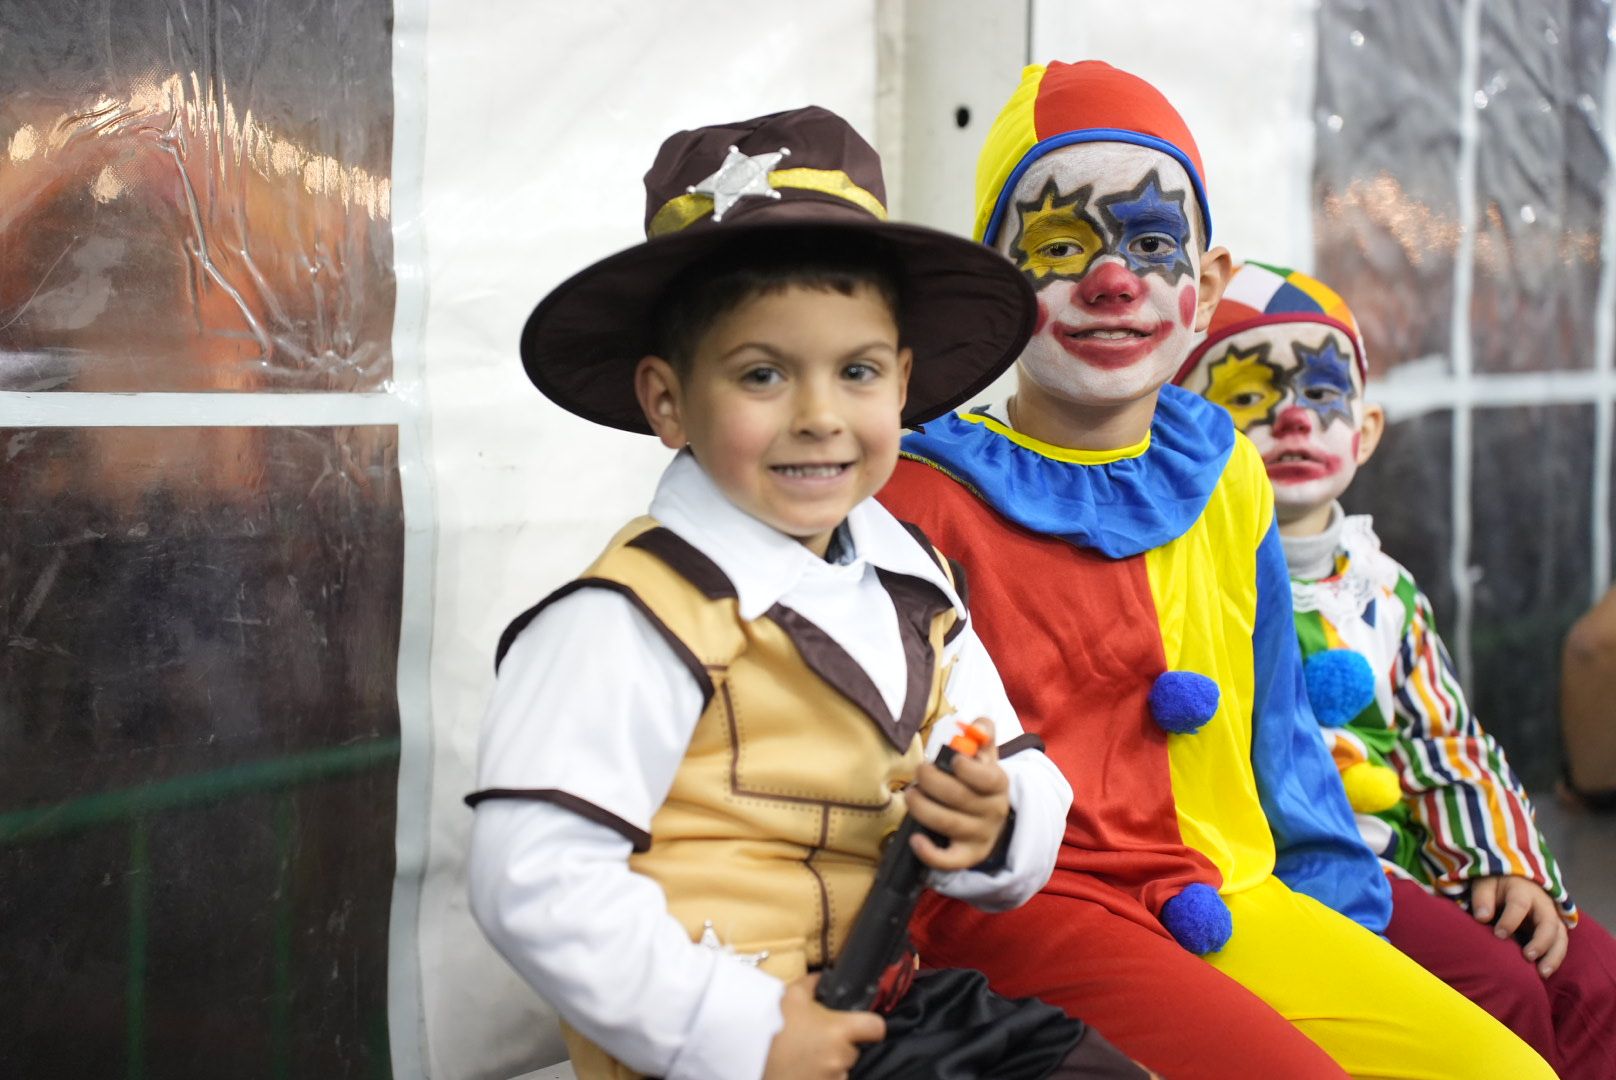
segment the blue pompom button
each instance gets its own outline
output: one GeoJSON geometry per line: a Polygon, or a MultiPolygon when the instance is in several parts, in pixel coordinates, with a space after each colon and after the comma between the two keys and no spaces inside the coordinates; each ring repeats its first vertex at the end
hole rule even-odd
{"type": "Polygon", "coordinates": [[[1344,727],[1375,701],[1375,676],[1366,659],[1354,650],[1339,648],[1319,651],[1304,662],[1304,678],[1310,703],[1319,723],[1326,727],[1344,727]]]}
{"type": "Polygon", "coordinates": [[[1147,700],[1153,719],[1169,733],[1188,734],[1196,732],[1212,718],[1218,706],[1220,690],[1215,681],[1203,675],[1188,671],[1168,671],[1159,676],[1154,683],[1147,700]]]}
{"type": "Polygon", "coordinates": [[[1232,915],[1214,887],[1201,883],[1192,883],[1162,906],[1160,921],[1183,948],[1197,955],[1205,955],[1219,951],[1227,942],[1232,934],[1232,915]]]}

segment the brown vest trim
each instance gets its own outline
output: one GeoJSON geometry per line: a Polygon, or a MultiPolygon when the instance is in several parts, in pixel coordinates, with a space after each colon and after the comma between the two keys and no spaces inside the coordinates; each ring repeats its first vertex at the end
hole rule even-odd
{"type": "MultiPolygon", "coordinates": [[[[963,608],[969,611],[968,583],[964,567],[954,559],[948,557],[947,561],[951,572],[952,583],[963,608]]],[[[963,632],[969,619],[962,617],[957,619],[945,632],[943,640],[945,645],[950,643],[963,632]]]]}
{"type": "Polygon", "coordinates": [[[1041,752],[1045,751],[1045,742],[1035,734],[1025,733],[998,745],[998,755],[1001,761],[1023,751],[1033,750],[1041,752]]]}
{"type": "MultiPolygon", "coordinates": [[[[903,717],[895,721],[889,714],[880,692],[864,670],[836,640],[797,611],[776,603],[764,614],[786,633],[809,668],[867,715],[900,753],[905,751],[919,728],[919,718],[909,725],[904,723],[911,711],[908,698],[912,697],[915,678],[914,662],[904,624],[903,611],[899,610],[900,633],[904,635],[904,652],[909,665],[909,687],[906,697],[903,717]]],[[[926,702],[922,700],[916,712],[922,711],[926,702]]]]}
{"type": "Polygon", "coordinates": [[[943,563],[939,551],[920,526],[912,522],[899,520],[899,524],[913,537],[920,546],[946,574],[948,569],[943,563]]]}
{"type": "Polygon", "coordinates": [[[814,865],[814,859],[828,842],[830,814],[827,808],[821,810],[821,828],[818,846],[811,850],[804,861],[804,866],[814,877],[820,893],[820,964],[829,965],[836,959],[831,953],[830,928],[835,920],[835,912],[831,895],[823,877],[814,865]]]}
{"type": "Polygon", "coordinates": [[[704,594],[710,600],[735,599],[739,596],[733,584],[718,566],[701,551],[667,528],[658,526],[646,530],[626,542],[626,546],[643,550],[659,559],[704,594]]]}
{"type": "Polygon", "coordinates": [[[516,618],[502,634],[496,650],[495,665],[496,674],[503,659],[519,633],[550,605],[583,588],[601,588],[615,592],[629,600],[660,634],[678,658],[691,673],[701,691],[704,710],[710,702],[714,692],[712,680],[706,668],[685,643],[664,624],[641,598],[627,585],[606,578],[578,578],[562,586],[539,603],[516,618]]]}
{"type": "Polygon", "coordinates": [[[548,802],[616,832],[629,840],[635,852],[644,852],[650,850],[651,838],[650,833],[637,828],[611,812],[569,793],[556,789],[527,789],[489,788],[467,795],[464,800],[468,806],[475,807],[481,803],[493,799],[505,799],[548,802]]]}
{"type": "MultiPolygon", "coordinates": [[[[969,611],[968,585],[964,567],[954,559],[943,556],[921,527],[911,522],[899,520],[903,526],[950,580],[963,608],[969,611]]],[[[944,644],[949,644],[964,630],[967,620],[960,617],[945,633],[944,644]]]]}
{"type": "Polygon", "coordinates": [[[928,704],[936,658],[930,639],[930,628],[937,615],[952,608],[952,603],[932,583],[906,575],[889,572],[877,568],[878,579],[892,600],[898,615],[898,625],[907,667],[906,693],[898,727],[905,735],[905,745],[921,725],[928,704]]]}

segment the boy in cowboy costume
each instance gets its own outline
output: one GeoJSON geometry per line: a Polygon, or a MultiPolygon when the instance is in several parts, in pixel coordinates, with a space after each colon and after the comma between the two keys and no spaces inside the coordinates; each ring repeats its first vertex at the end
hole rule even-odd
{"type": "Polygon", "coordinates": [[[1382,408],[1365,400],[1367,360],[1356,322],[1343,299],[1322,282],[1292,270],[1248,261],[1235,272],[1202,342],[1175,381],[1226,409],[1259,451],[1272,484],[1311,702],[1339,767],[1363,838],[1378,855],[1390,879],[1394,910],[1386,932],[1390,942],[1509,1026],[1568,1079],[1616,1076],[1616,943],[1601,925],[1576,911],[1523,788],[1499,746],[1472,715],[1426,599],[1408,571],[1383,551],[1369,516],[1346,516],[1337,500],[1373,453],[1385,426],[1382,408]]]}
{"type": "Polygon", "coordinates": [[[1179,368],[1214,309],[1231,269],[1227,251],[1208,247],[1211,225],[1198,152],[1184,121],[1153,86],[1102,63],[1033,65],[990,131],[979,162],[976,235],[1014,263],[1038,292],[1037,329],[1019,359],[1017,390],[1007,402],[943,417],[904,441],[904,458],[881,499],[897,516],[916,521],[971,574],[976,623],[1027,731],[1039,734],[1076,793],[1052,881],[1027,905],[989,920],[944,897],[923,901],[914,940],[930,962],[981,967],[1001,993],[1036,995],[1098,1025],[1124,1052],[1176,1078],[1252,1076],[1549,1076],[1546,1065],[1512,1034],[1375,936],[1388,915],[1387,883],[1361,840],[1303,694],[1283,559],[1262,462],[1220,409],[1166,383],[1179,368]]]}
{"type": "Polygon", "coordinates": [[[808,108],[670,136],[646,176],[648,241],[574,275],[538,305],[523,332],[522,359],[535,385],[564,408],[604,425],[655,435],[677,451],[645,516],[628,524],[587,571],[514,621],[499,643],[497,684],[483,733],[469,874],[473,909],[492,942],[557,1010],[579,1075],[697,1077],[888,1076],[918,1069],[943,1077],[1143,1074],[1095,1033],[1048,1005],[999,999],[973,971],[911,977],[914,957],[894,966],[895,986],[878,1012],[833,1012],[814,1001],[815,972],[834,962],[873,879],[882,844],[908,812],[949,844],[914,838],[937,889],[988,911],[1018,905],[1048,879],[1071,791],[1033,738],[1024,735],[968,617],[963,579],[929,544],[870,498],[892,472],[902,423],[924,422],[987,383],[1011,361],[1032,324],[1032,298],[1014,270],[986,249],[932,230],[886,223],[878,157],[841,118],[808,108]],[[998,738],[948,775],[925,761],[968,720],[998,738]]]}

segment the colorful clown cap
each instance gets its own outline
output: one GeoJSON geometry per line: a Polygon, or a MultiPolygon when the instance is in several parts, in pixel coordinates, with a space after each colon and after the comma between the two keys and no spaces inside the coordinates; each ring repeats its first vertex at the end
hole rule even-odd
{"type": "Polygon", "coordinates": [[[1354,316],[1343,299],[1325,284],[1296,270],[1249,261],[1236,268],[1209,325],[1206,337],[1191,353],[1173,381],[1181,386],[1202,358],[1218,342],[1255,327],[1280,323],[1317,323],[1341,329],[1353,344],[1355,363],[1361,380],[1367,382],[1367,355],[1354,316]]]}
{"type": "Polygon", "coordinates": [[[1124,142],[1159,150],[1177,160],[1189,175],[1201,211],[1205,237],[1211,238],[1211,221],[1199,151],[1182,117],[1156,88],[1144,80],[1097,60],[1070,64],[1059,62],[1025,67],[1021,83],[992,125],[978,161],[975,237],[992,247],[995,242],[1011,197],[1021,177],[1040,158],[1054,149],[1085,142],[1124,142]]]}

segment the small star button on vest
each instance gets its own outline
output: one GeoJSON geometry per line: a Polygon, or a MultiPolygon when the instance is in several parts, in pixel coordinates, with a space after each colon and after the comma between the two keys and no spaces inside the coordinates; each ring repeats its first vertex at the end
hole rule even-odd
{"type": "Polygon", "coordinates": [[[756,967],[769,956],[769,950],[762,950],[756,953],[746,954],[736,952],[733,947],[721,942],[711,920],[704,920],[702,933],[697,942],[700,946],[731,955],[741,963],[751,967],[756,967]]]}

